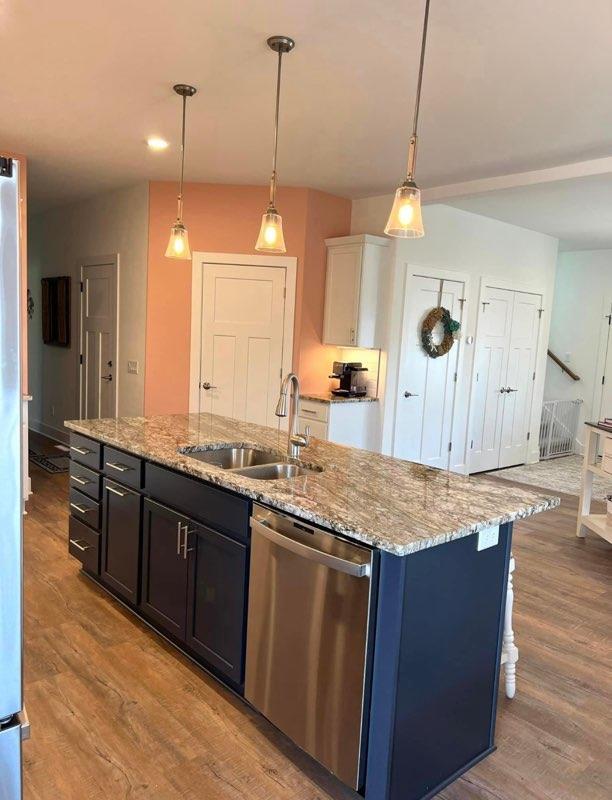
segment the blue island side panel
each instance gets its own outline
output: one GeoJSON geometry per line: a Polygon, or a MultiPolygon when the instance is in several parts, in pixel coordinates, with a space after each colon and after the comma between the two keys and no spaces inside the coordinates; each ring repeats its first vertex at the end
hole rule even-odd
{"type": "Polygon", "coordinates": [[[504,614],[512,531],[512,523],[500,526],[498,545],[477,551],[478,533],[403,557],[381,553],[365,794],[366,800],[428,800],[493,750],[504,614]]]}

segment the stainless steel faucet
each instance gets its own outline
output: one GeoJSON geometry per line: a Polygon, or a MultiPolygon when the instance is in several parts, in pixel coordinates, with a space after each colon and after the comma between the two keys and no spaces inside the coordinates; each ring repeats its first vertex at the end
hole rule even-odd
{"type": "Polygon", "coordinates": [[[298,426],[300,395],[300,386],[298,376],[294,373],[289,373],[283,380],[275,413],[279,417],[287,417],[289,412],[288,456],[292,458],[299,458],[300,448],[307,447],[310,443],[310,426],[306,426],[304,434],[299,433],[298,426]],[[291,387],[290,402],[288,411],[288,395],[289,387],[291,387]]]}

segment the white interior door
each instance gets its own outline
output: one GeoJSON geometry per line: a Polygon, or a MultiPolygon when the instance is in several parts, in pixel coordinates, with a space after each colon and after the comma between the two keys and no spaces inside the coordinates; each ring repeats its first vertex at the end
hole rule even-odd
{"type": "Polygon", "coordinates": [[[200,390],[200,411],[264,425],[274,426],[278,421],[274,413],[278,398],[283,363],[286,269],[282,267],[218,264],[206,264],[202,265],[202,304],[200,390]]]}
{"type": "Polygon", "coordinates": [[[470,471],[475,472],[498,468],[502,431],[504,395],[501,390],[507,386],[506,381],[511,334],[514,293],[509,290],[486,287],[481,300],[478,330],[478,343],[474,371],[472,433],[470,463],[470,471]]]}
{"type": "Polygon", "coordinates": [[[428,312],[440,304],[448,309],[454,319],[462,322],[463,313],[461,300],[464,296],[464,282],[444,280],[440,299],[440,278],[415,276],[408,281],[406,291],[394,436],[394,456],[440,468],[448,467],[459,350],[457,342],[446,355],[433,359],[427,356],[422,347],[420,333],[421,323],[428,312]]]}
{"type": "Polygon", "coordinates": [[[499,466],[503,468],[524,463],[527,459],[528,447],[528,438],[531,415],[533,391],[540,325],[540,310],[542,306],[542,296],[531,293],[514,292],[512,323],[503,407],[502,425],[499,466]]]}
{"type": "Polygon", "coordinates": [[[595,392],[593,414],[594,420],[602,420],[606,417],[612,417],[612,301],[605,300],[605,313],[602,320],[598,360],[598,367],[595,377],[595,392]]]}
{"type": "Polygon", "coordinates": [[[117,348],[117,263],[82,264],[81,271],[81,304],[80,337],[81,348],[80,383],[80,418],[104,418],[117,416],[117,372],[116,368],[117,348]]]}
{"type": "Polygon", "coordinates": [[[478,472],[525,463],[528,450],[528,438],[532,405],[534,378],[540,326],[541,295],[492,287],[484,287],[479,318],[478,339],[474,373],[473,408],[471,432],[470,472],[478,472]]]}

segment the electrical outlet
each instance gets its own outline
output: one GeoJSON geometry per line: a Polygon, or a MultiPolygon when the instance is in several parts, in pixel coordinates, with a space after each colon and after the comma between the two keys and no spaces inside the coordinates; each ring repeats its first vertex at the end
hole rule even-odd
{"type": "Polygon", "coordinates": [[[138,361],[133,360],[129,360],[128,359],[127,368],[128,373],[133,374],[138,374],[139,370],[139,365],[138,361]]]}
{"type": "Polygon", "coordinates": [[[497,545],[499,540],[499,525],[494,527],[485,529],[478,533],[477,552],[497,545]]]}

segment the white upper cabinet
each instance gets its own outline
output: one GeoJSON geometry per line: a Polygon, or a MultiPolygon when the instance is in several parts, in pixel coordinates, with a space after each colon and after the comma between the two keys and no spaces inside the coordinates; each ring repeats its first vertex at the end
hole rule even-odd
{"type": "Polygon", "coordinates": [[[323,339],[323,344],[367,348],[381,348],[382,317],[385,310],[381,308],[384,291],[390,239],[365,234],[354,236],[338,237],[325,240],[328,249],[323,339]]]}

